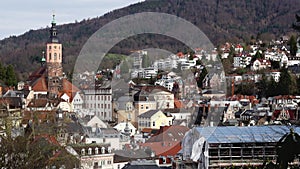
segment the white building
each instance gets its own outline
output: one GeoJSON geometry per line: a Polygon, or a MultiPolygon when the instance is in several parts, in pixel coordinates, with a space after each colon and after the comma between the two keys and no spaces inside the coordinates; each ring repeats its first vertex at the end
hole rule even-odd
{"type": "Polygon", "coordinates": [[[84,95],[85,109],[87,109],[90,111],[94,112],[94,114],[98,116],[100,119],[110,121],[112,120],[112,90],[110,84],[106,85],[104,85],[100,87],[92,87],[88,89],[83,90],[84,95]]]}

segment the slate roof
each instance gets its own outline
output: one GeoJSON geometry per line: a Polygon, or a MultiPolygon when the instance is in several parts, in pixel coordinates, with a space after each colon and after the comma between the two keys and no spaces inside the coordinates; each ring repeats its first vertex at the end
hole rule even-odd
{"type": "Polygon", "coordinates": [[[178,141],[182,140],[185,134],[185,133],[190,129],[184,126],[178,126],[172,125],[174,126],[161,126],[158,132],[157,132],[150,138],[145,142],[153,142],[170,141],[178,141]]]}
{"type": "Polygon", "coordinates": [[[133,161],[125,165],[122,169],[159,169],[161,168],[154,163],[156,162],[151,162],[144,160],[141,160],[137,161],[133,161]]]}
{"type": "Polygon", "coordinates": [[[143,118],[150,118],[155,114],[161,110],[150,110],[146,112],[138,116],[138,117],[143,118]]]}
{"type": "Polygon", "coordinates": [[[114,155],[114,163],[125,162],[136,159],[150,159],[151,152],[152,151],[148,149],[148,151],[144,149],[140,149],[132,150],[134,149],[129,149],[127,150],[116,150],[112,152],[116,155],[114,155]]]}

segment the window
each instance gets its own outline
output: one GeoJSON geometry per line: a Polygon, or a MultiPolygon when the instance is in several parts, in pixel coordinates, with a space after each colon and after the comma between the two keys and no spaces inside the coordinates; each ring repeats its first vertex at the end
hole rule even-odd
{"type": "Polygon", "coordinates": [[[148,105],[147,107],[146,105],[146,109],[149,109],[148,105]]]}
{"type": "Polygon", "coordinates": [[[153,128],[155,125],[155,121],[153,121],[153,128]]]}
{"type": "Polygon", "coordinates": [[[49,50],[51,50],[51,46],[49,46],[49,50]]]}
{"type": "Polygon", "coordinates": [[[51,53],[49,53],[49,59],[51,62],[51,53]]]}
{"type": "MultiPolygon", "coordinates": [[[[58,46],[54,46],[54,49],[58,48],[56,47],[58,46]]],[[[56,34],[55,31],[54,34],[56,34]]]]}
{"type": "Polygon", "coordinates": [[[111,161],[109,160],[108,159],[107,164],[111,164],[111,161]]]}
{"type": "Polygon", "coordinates": [[[58,60],[57,59],[57,53],[54,53],[54,61],[58,60]]]}
{"type": "Polygon", "coordinates": [[[141,109],[144,109],[144,105],[141,105],[141,109]]]}

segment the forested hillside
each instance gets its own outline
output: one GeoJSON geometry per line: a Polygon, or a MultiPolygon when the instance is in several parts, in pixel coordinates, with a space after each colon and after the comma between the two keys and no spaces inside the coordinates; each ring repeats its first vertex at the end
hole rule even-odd
{"type": "MultiPolygon", "coordinates": [[[[198,26],[209,38],[216,46],[226,41],[238,42],[247,41],[251,38],[255,38],[270,39],[293,32],[292,24],[295,19],[295,13],[300,11],[300,0],[248,0],[228,1],[216,0],[149,0],[147,1],[131,5],[127,7],[109,12],[103,16],[74,23],[62,25],[58,26],[59,36],[64,48],[64,66],[66,73],[70,72],[82,46],[89,37],[102,26],[111,21],[120,17],[130,14],[149,11],[154,12],[162,12],[172,14],[183,18],[198,26]]],[[[28,74],[39,66],[39,60],[45,47],[48,36],[49,28],[37,30],[31,30],[23,35],[16,37],[11,37],[0,41],[0,61],[5,65],[12,64],[20,75],[20,79],[26,78],[28,74]]],[[[161,47],[174,52],[182,50],[182,45],[170,38],[150,35],[141,35],[129,39],[120,43],[110,51],[110,52],[127,54],[131,51],[147,47],[161,47]]],[[[49,22],[49,26],[51,19],[49,15],[49,22]]]]}

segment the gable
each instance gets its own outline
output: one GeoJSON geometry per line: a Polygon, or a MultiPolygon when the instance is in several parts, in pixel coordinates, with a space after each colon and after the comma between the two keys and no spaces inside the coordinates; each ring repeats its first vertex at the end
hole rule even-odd
{"type": "Polygon", "coordinates": [[[96,125],[100,128],[107,128],[108,127],[99,117],[95,116],[91,119],[91,120],[87,122],[86,126],[92,127],[96,127],[96,125]]]}

